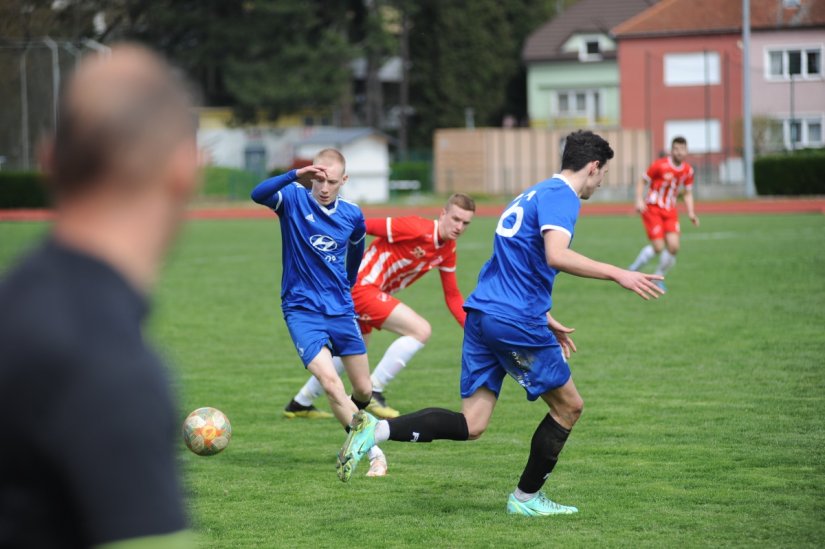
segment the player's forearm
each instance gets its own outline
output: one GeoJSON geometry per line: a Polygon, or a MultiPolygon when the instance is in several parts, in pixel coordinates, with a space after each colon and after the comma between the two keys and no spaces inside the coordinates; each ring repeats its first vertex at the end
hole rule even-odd
{"type": "Polygon", "coordinates": [[[349,243],[348,246],[346,258],[346,266],[347,276],[350,286],[353,287],[356,283],[361,260],[363,256],[365,245],[363,237],[357,244],[349,243]]]}
{"type": "Polygon", "coordinates": [[[692,192],[685,192],[684,199],[688,214],[691,218],[695,217],[695,206],[693,197],[692,192]]]}
{"type": "Polygon", "coordinates": [[[445,301],[447,306],[451,313],[462,328],[464,327],[466,317],[466,313],[463,308],[464,299],[460,292],[457,292],[449,294],[445,294],[445,301]]]}
{"type": "Polygon", "coordinates": [[[643,201],[643,196],[646,185],[646,181],[644,178],[640,178],[637,182],[635,188],[635,199],[637,203],[643,201]]]}
{"type": "Polygon", "coordinates": [[[257,185],[251,192],[251,199],[257,203],[264,204],[283,188],[287,185],[297,180],[297,170],[291,170],[285,173],[265,180],[257,185]]]}
{"type": "Polygon", "coordinates": [[[565,248],[566,249],[554,250],[548,255],[547,261],[550,266],[560,271],[580,277],[607,280],[616,280],[617,276],[621,269],[609,264],[593,260],[572,250],[565,248]]]}
{"type": "Polygon", "coordinates": [[[442,286],[444,293],[445,302],[451,313],[463,329],[466,318],[466,313],[463,308],[464,300],[463,296],[458,288],[457,279],[454,271],[440,271],[442,286]]]}

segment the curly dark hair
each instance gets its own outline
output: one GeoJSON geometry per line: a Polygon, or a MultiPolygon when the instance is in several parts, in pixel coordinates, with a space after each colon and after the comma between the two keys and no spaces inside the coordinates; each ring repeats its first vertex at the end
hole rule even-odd
{"type": "Polygon", "coordinates": [[[574,171],[578,171],[590,162],[595,161],[599,162],[600,167],[604,165],[607,161],[613,158],[614,152],[607,141],[605,139],[589,130],[579,130],[570,134],[566,137],[564,149],[562,157],[562,170],[568,169],[574,171]]]}

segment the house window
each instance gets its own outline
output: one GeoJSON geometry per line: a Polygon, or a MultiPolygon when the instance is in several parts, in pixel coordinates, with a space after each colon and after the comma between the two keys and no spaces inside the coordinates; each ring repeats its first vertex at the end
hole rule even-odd
{"type": "Polygon", "coordinates": [[[603,110],[601,103],[601,93],[597,90],[564,90],[556,92],[556,106],[555,115],[560,118],[587,118],[589,122],[597,122],[600,117],[603,110]]]}
{"type": "Polygon", "coordinates": [[[789,130],[789,139],[791,143],[797,145],[802,142],[802,121],[796,120],[792,120],[788,122],[789,130]]]}
{"type": "Polygon", "coordinates": [[[822,121],[809,121],[807,129],[808,129],[808,142],[811,144],[822,144],[822,121]]]}
{"type": "Polygon", "coordinates": [[[822,72],[821,62],[822,50],[821,46],[813,48],[793,48],[768,50],[766,64],[766,78],[773,80],[786,80],[792,78],[821,78],[822,72]]]}
{"type": "Polygon", "coordinates": [[[575,94],[576,108],[576,112],[581,113],[585,113],[587,109],[586,102],[587,104],[586,98],[586,94],[583,92],[578,92],[575,94]]]}
{"type": "Polygon", "coordinates": [[[787,52],[788,58],[788,73],[791,75],[797,75],[802,74],[802,58],[801,51],[797,50],[792,50],[787,52]]]}
{"type": "Polygon", "coordinates": [[[563,115],[569,114],[570,112],[568,97],[567,93],[558,93],[558,114],[563,115]]]}
{"type": "Polygon", "coordinates": [[[720,61],[718,52],[703,51],[705,52],[670,54],[664,54],[664,77],[665,85],[672,86],[714,85],[720,83],[720,61]]]}
{"type": "Polygon", "coordinates": [[[808,75],[821,75],[821,50],[807,50],[806,53],[807,71],[808,75]]]}
{"type": "Polygon", "coordinates": [[[686,138],[689,150],[693,153],[721,152],[721,122],[717,119],[695,119],[693,120],[670,120],[665,122],[665,138],[664,149],[669,151],[673,137],[678,136],[682,136],[686,138]]]}
{"type": "Polygon", "coordinates": [[[596,39],[592,41],[586,41],[586,52],[588,56],[594,55],[598,55],[601,53],[600,50],[599,43],[596,39]]]}
{"type": "Polygon", "coordinates": [[[786,148],[817,147],[823,146],[822,121],[821,117],[813,118],[787,119],[783,121],[783,126],[784,140],[786,148]]]}

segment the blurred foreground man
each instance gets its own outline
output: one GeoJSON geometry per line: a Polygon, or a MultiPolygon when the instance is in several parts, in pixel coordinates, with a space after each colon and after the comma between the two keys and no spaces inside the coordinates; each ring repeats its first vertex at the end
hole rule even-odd
{"type": "Polygon", "coordinates": [[[164,366],[143,339],[141,325],[148,311],[147,299],[167,250],[183,218],[185,205],[197,185],[197,152],[190,97],[184,85],[164,61],[146,49],[132,45],[115,46],[110,57],[85,60],[62,91],[58,125],[53,140],[44,146],[41,158],[57,208],[54,227],[43,244],[4,277],[0,287],[0,413],[3,418],[5,447],[0,455],[0,547],[189,547],[190,541],[175,462],[176,419],[164,366]]]}

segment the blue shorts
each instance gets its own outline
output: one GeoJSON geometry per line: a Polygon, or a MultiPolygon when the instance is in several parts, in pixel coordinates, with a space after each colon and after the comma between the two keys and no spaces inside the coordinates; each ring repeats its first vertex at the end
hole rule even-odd
{"type": "Polygon", "coordinates": [[[302,361],[305,366],[315,358],[324,346],[328,346],[334,356],[344,356],[366,354],[366,348],[355,313],[333,316],[321,313],[302,310],[290,310],[283,315],[291,337],[302,361]]]}
{"type": "Polygon", "coordinates": [[[528,400],[533,401],[545,393],[562,386],[570,379],[571,373],[560,344],[546,325],[522,325],[473,310],[467,313],[462,353],[461,396],[466,399],[483,387],[489,389],[498,397],[505,374],[509,374],[526,390],[528,400]]]}

